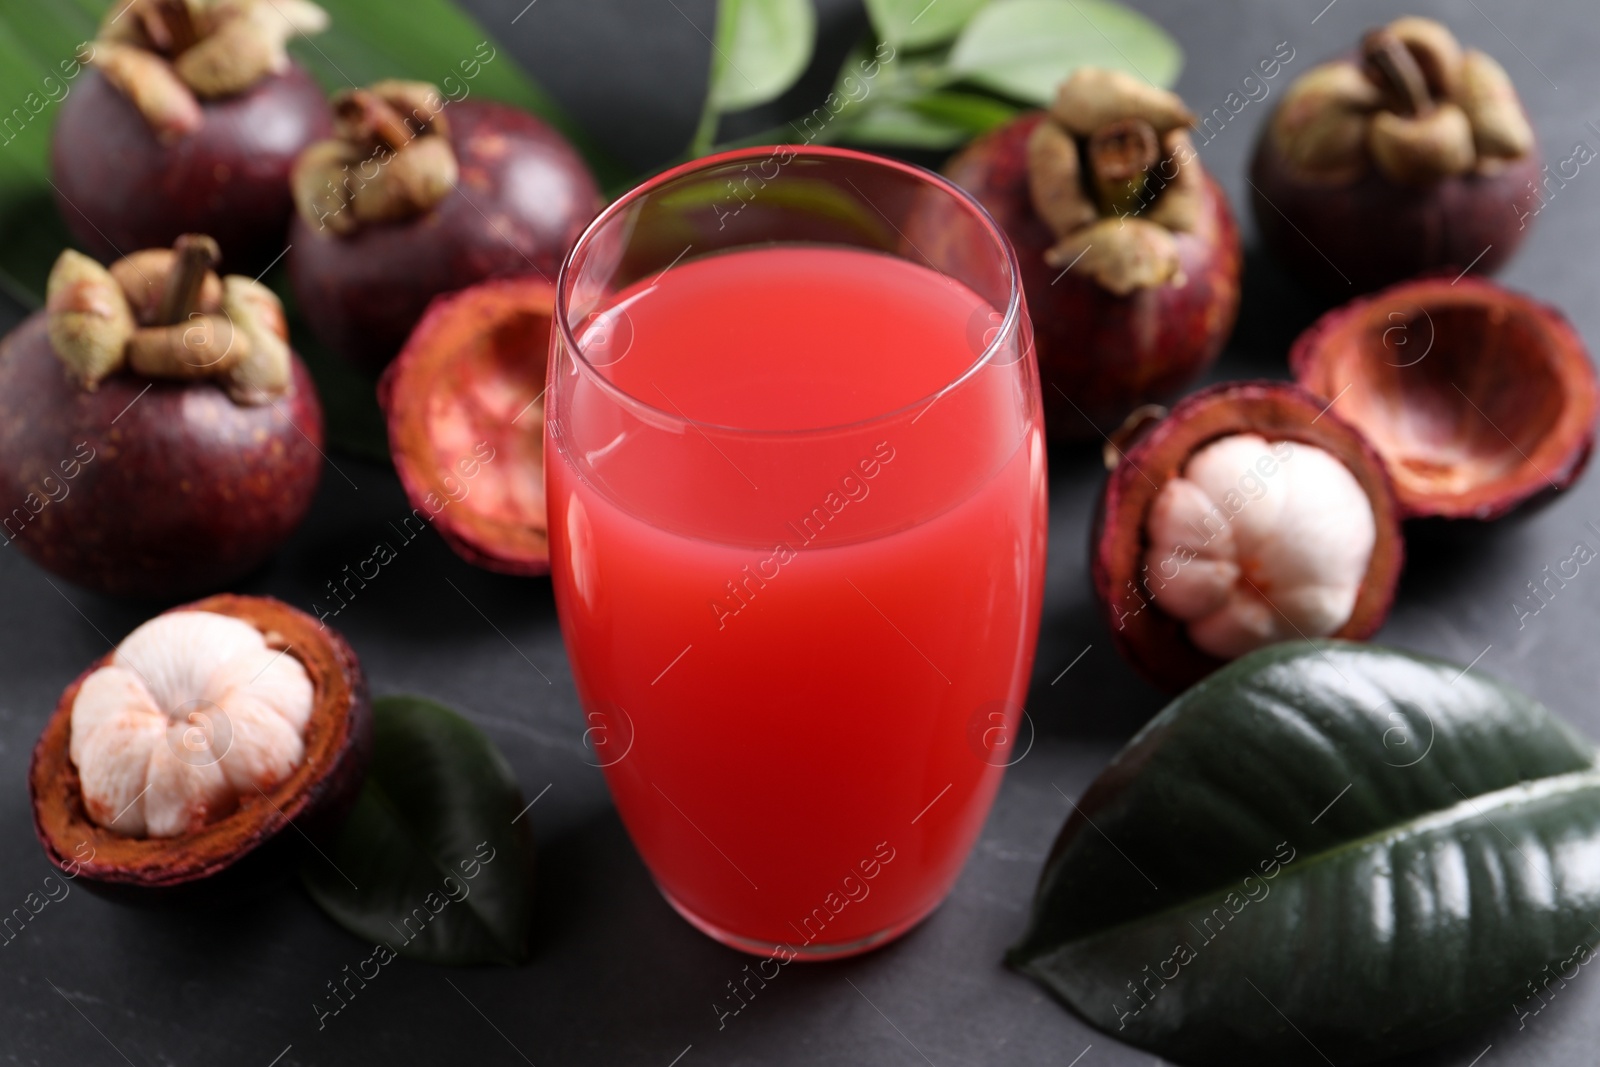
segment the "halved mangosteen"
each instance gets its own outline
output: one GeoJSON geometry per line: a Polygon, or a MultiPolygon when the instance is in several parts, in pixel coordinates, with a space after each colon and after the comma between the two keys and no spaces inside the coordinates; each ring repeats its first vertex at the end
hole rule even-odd
{"type": "Polygon", "coordinates": [[[549,337],[555,302],[554,287],[537,278],[491,280],[435,300],[379,383],[379,398],[386,414],[392,459],[416,516],[432,523],[455,552],[469,562],[495,572],[537,576],[550,570],[543,474],[544,390],[549,337]]]}
{"type": "Polygon", "coordinates": [[[1300,637],[1368,638],[1381,625],[1391,606],[1403,559],[1400,512],[1381,459],[1358,431],[1327,410],[1327,404],[1299,386],[1277,382],[1232,382],[1214,386],[1186,398],[1122,449],[1099,504],[1092,547],[1091,574],[1103,613],[1118,649],[1141,673],[1166,690],[1181,690],[1229,660],[1265,644],[1300,637]]]}
{"type": "Polygon", "coordinates": [[[51,863],[66,874],[125,898],[154,903],[221,887],[245,888],[292,871],[305,842],[335,829],[353,804],[366,771],[373,740],[367,683],[354,653],[339,635],[298,610],[271,598],[219,595],[162,613],[139,627],[67,687],[35,747],[28,776],[36,830],[51,863]]]}
{"type": "Polygon", "coordinates": [[[1531,499],[1567,489],[1583,471],[1592,448],[1600,392],[1587,350],[1577,332],[1557,309],[1470,275],[1450,281],[1443,277],[1408,281],[1327,312],[1300,336],[1291,349],[1290,362],[1296,379],[1311,391],[1335,402],[1338,414],[1361,430],[1386,463],[1405,518],[1435,517],[1489,520],[1502,516],[1531,499]]]}

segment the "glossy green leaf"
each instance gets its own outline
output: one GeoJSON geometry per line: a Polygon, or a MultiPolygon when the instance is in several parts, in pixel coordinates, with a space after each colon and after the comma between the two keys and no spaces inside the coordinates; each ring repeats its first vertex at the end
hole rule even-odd
{"type": "Polygon", "coordinates": [[[873,27],[881,38],[898,48],[917,49],[943,43],[955,37],[967,22],[989,0],[866,0],[866,7],[873,27]]]}
{"type": "Polygon", "coordinates": [[[1587,963],[1600,936],[1600,782],[1593,748],[1532,699],[1455,664],[1357,644],[1296,642],[1266,649],[1236,661],[1177,698],[1127,745],[1077,803],[1045,865],[1029,931],[1007,957],[1091,1022],[1115,1036],[1180,1063],[1238,1067],[1363,1062],[1412,1049],[1542,1005],[1531,993],[1549,965],[1562,969],[1587,963]]]}
{"type": "Polygon", "coordinates": [[[809,0],[720,0],[712,54],[708,107],[719,114],[743,110],[775,99],[794,84],[807,67],[815,44],[816,14],[809,0]]]}
{"type": "Polygon", "coordinates": [[[332,918],[354,934],[403,956],[439,964],[521,963],[528,958],[534,887],[533,847],[520,793],[509,765],[479,729],[445,706],[417,696],[390,696],[374,701],[374,753],[368,776],[354,810],[332,843],[306,860],[301,878],[314,899],[332,918]]]}
{"type": "Polygon", "coordinates": [[[1174,39],[1148,18],[1111,0],[997,0],[984,8],[968,23],[951,52],[950,69],[971,82],[1023,101],[1044,106],[1052,99],[1059,83],[1079,65],[1120,69],[1164,88],[1173,85],[1182,66],[1182,52],[1174,39]]]}
{"type": "Polygon", "coordinates": [[[940,150],[954,147],[964,140],[960,126],[918,112],[912,104],[922,95],[936,92],[951,79],[944,67],[942,50],[917,56],[900,55],[891,44],[865,41],[853,48],[840,68],[832,92],[825,104],[832,104],[801,118],[797,129],[803,128],[809,143],[844,143],[940,150]]]}
{"type": "Polygon", "coordinates": [[[821,139],[871,145],[939,150],[955,147],[1012,119],[1018,110],[1014,105],[987,95],[945,88],[952,79],[940,51],[907,58],[888,51],[881,45],[872,55],[863,46],[853,51],[842,66],[833,97],[846,103],[821,139]],[[880,54],[894,57],[879,60],[880,54]]]}

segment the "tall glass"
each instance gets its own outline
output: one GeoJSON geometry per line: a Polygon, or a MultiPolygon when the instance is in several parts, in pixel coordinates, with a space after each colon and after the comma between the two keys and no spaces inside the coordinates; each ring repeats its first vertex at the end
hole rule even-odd
{"type": "Polygon", "coordinates": [[[955,186],[920,168],[856,152],[822,148],[759,148],[718,155],[660,175],[616,201],[582,235],[561,271],[548,374],[545,466],[554,592],[594,751],[627,830],[664,895],[687,920],[722,943],[766,956],[824,958],[861,952],[907,931],[947,895],[986,817],[1014,744],[1034,654],[1045,558],[1046,476],[1037,369],[1013,250],[983,209],[955,186]]]}

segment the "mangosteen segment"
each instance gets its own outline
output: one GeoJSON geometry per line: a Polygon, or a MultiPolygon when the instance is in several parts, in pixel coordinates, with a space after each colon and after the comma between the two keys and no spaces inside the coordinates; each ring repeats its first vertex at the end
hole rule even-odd
{"type": "Polygon", "coordinates": [[[1187,623],[1190,640],[1203,651],[1220,659],[1232,659],[1277,641],[1333,635],[1350,619],[1377,538],[1373,510],[1362,487],[1339,461],[1315,446],[1243,433],[1216,439],[1199,450],[1157,495],[1146,524],[1146,571],[1158,576],[1150,588],[1157,608],[1187,623]]]}
{"type": "Polygon", "coordinates": [[[1530,499],[1567,488],[1580,474],[1591,450],[1600,395],[1587,350],[1576,331],[1558,310],[1472,276],[1451,281],[1443,277],[1404,283],[1328,312],[1295,341],[1289,360],[1299,383],[1336,404],[1335,411],[1362,431],[1386,463],[1405,516],[1490,519],[1504,515],[1530,499]]]}
{"type": "Polygon", "coordinates": [[[447,543],[467,561],[497,572],[523,575],[546,574],[549,566],[546,508],[543,487],[544,372],[555,299],[554,288],[535,278],[491,280],[435,301],[380,381],[379,396],[386,413],[392,458],[417,518],[433,523],[447,543]]]}
{"type": "Polygon", "coordinates": [[[288,855],[335,827],[354,803],[371,751],[371,715],[365,679],[352,651],[334,630],[274,599],[223,595],[178,608],[138,629],[67,688],[34,749],[28,777],[36,832],[52,865],[94,883],[117,885],[156,898],[224,874],[259,876],[293,869],[288,855]],[[134,773],[101,775],[117,754],[117,733],[129,744],[149,743],[152,760],[143,797],[123,799],[134,773]],[[206,723],[174,719],[171,702],[187,695],[209,693],[217,699],[206,723]],[[286,730],[298,740],[300,753],[292,768],[278,747],[263,746],[263,729],[286,730]],[[147,738],[123,722],[153,713],[137,705],[146,698],[169,724],[147,738]],[[216,772],[201,787],[195,772],[154,769],[170,759],[216,772]],[[195,802],[220,797],[222,809],[200,812],[195,802]],[[126,809],[106,816],[105,806],[121,801],[126,809]],[[130,834],[143,821],[145,836],[130,834]]]}
{"type": "Polygon", "coordinates": [[[173,837],[194,832],[228,814],[256,791],[266,792],[285,780],[304,759],[303,734],[313,706],[312,685],[298,659],[268,645],[266,636],[246,621],[214,612],[182,611],[163,614],[135,629],[114,651],[109,663],[85,676],[72,703],[69,751],[89,817],[99,826],[133,837],[173,837]]]}
{"type": "Polygon", "coordinates": [[[1360,433],[1327,409],[1327,402],[1294,385],[1276,382],[1233,382],[1214,386],[1187,397],[1130,444],[1109,477],[1097,514],[1090,566],[1096,593],[1114,642],[1135,668],[1165,690],[1178,691],[1214,670],[1238,650],[1298,635],[1310,624],[1333,637],[1362,640],[1377,630],[1391,606],[1403,559],[1399,509],[1382,462],[1360,433]]]}

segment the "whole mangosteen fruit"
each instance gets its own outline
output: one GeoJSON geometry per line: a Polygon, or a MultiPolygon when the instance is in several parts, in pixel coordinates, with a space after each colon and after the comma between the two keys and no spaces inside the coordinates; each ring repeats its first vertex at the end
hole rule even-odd
{"type": "Polygon", "coordinates": [[[320,403],[307,370],[290,349],[281,306],[274,293],[245,276],[216,276],[217,247],[207,236],[185,235],[173,250],[140,251],[107,268],[80,253],[64,251],[50,275],[47,305],[0,342],[0,533],[43,567],[73,582],[106,594],[173,599],[225,586],[260,565],[298,526],[309,507],[321,474],[323,429],[320,403]]]}
{"type": "Polygon", "coordinates": [[[1253,212],[1265,246],[1294,274],[1321,292],[1348,295],[1369,291],[1429,271],[1492,273],[1515,254],[1539,205],[1541,164],[1534,132],[1508,74],[1490,55],[1462,47],[1446,26],[1427,18],[1405,17],[1365,34],[1358,54],[1313,67],[1292,84],[1260,136],[1251,168],[1253,212]]]}
{"type": "Polygon", "coordinates": [[[216,238],[230,269],[255,274],[283,252],[292,205],[288,179],[295,159],[307,145],[329,134],[331,118],[325,97],[309,75],[289,58],[284,46],[294,35],[319,33],[327,26],[327,14],[308,0],[136,0],[112,5],[86,59],[92,68],[64,101],[54,133],[51,166],[59,210],[78,243],[106,262],[131,250],[170,245],[181,234],[200,231],[216,238]]]}
{"type": "Polygon", "coordinates": [[[448,103],[432,85],[388,80],[335,98],[337,138],[312,145],[301,157],[293,177],[297,209],[288,261],[298,307],[318,337],[328,346],[367,371],[379,371],[394,357],[434,297],[497,276],[532,275],[552,284],[565,253],[601,205],[600,192],[580,156],[555,130],[528,114],[502,104],[473,101],[448,103]]]}
{"type": "Polygon", "coordinates": [[[976,140],[948,163],[944,172],[981,202],[1015,245],[1032,322],[1050,433],[1056,439],[1099,438],[1142,403],[1165,398],[1187,386],[1216,358],[1232,327],[1238,307],[1241,255],[1237,227],[1220,186],[1204,168],[1186,131],[1194,119],[1179,97],[1118,72],[1082,67],[1063,83],[1049,112],[1027,114],[976,140]]]}

